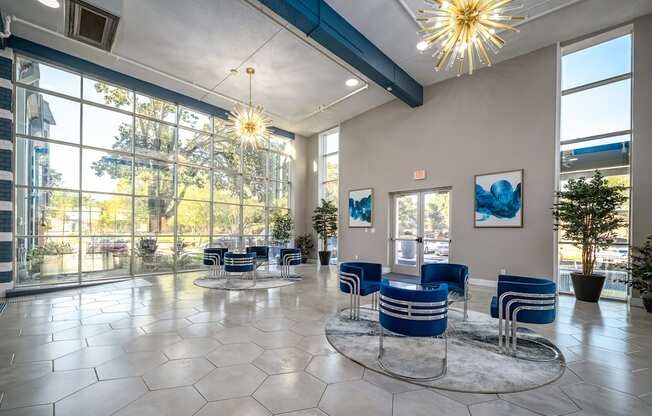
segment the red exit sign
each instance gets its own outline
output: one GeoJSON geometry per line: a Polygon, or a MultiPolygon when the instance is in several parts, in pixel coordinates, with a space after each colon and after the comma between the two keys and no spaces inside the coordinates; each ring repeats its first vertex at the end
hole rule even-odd
{"type": "Polygon", "coordinates": [[[425,169],[421,169],[419,170],[415,170],[414,173],[414,180],[424,180],[426,177],[426,171],[425,169]]]}

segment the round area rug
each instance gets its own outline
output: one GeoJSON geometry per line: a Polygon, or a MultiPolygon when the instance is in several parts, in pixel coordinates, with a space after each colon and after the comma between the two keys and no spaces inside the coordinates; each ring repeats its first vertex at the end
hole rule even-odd
{"type": "Polygon", "coordinates": [[[302,277],[297,274],[292,274],[287,278],[281,278],[279,272],[263,271],[258,273],[255,286],[253,284],[253,280],[249,279],[241,279],[236,275],[227,282],[227,278],[202,278],[196,279],[193,283],[197,286],[210,289],[229,290],[260,290],[290,286],[300,281],[302,277]]]}
{"type": "MultiPolygon", "coordinates": [[[[463,321],[461,311],[449,308],[448,323],[448,363],[446,375],[434,381],[413,382],[427,387],[471,393],[510,393],[533,389],[552,382],[561,377],[565,369],[565,359],[557,347],[542,336],[528,329],[519,329],[518,350],[523,356],[550,360],[541,362],[530,361],[499,353],[497,344],[498,325],[496,320],[485,314],[469,311],[468,321],[463,321]],[[549,347],[558,353],[556,359],[549,347]]],[[[389,376],[378,364],[379,334],[378,311],[362,308],[359,321],[350,320],[348,308],[330,317],[325,326],[325,334],[331,345],[340,353],[364,367],[389,376]]],[[[391,369],[401,369],[400,374],[436,374],[444,352],[444,341],[427,338],[406,337],[385,331],[384,343],[385,349],[384,362],[391,362],[391,369]]]]}

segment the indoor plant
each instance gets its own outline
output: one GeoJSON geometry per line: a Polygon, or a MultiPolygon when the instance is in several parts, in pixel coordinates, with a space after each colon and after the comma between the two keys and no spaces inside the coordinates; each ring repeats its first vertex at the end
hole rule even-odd
{"type": "Polygon", "coordinates": [[[596,171],[590,181],[583,177],[569,179],[563,190],[555,193],[559,201],[553,205],[553,215],[555,219],[554,229],[562,232],[562,238],[581,250],[581,256],[582,268],[581,273],[571,273],[575,296],[579,300],[590,302],[597,302],[600,296],[606,276],[594,274],[597,251],[607,249],[613,242],[616,236],[616,230],[625,225],[624,220],[617,213],[620,206],[626,202],[625,187],[621,185],[610,185],[600,172],[596,171]]]}
{"type": "Polygon", "coordinates": [[[311,251],[314,247],[313,239],[311,234],[301,235],[296,237],[295,242],[295,246],[300,249],[302,260],[301,258],[302,263],[306,263],[311,251]]]}
{"type": "Polygon", "coordinates": [[[647,312],[652,313],[652,234],[648,236],[644,245],[640,247],[631,246],[630,264],[628,268],[630,275],[628,279],[622,281],[640,292],[643,303],[647,312]]]}
{"type": "Polygon", "coordinates": [[[338,209],[332,202],[321,199],[321,205],[315,208],[312,218],[313,228],[320,238],[323,244],[322,245],[323,250],[319,251],[320,265],[328,265],[330,261],[331,253],[327,248],[328,238],[335,237],[337,233],[338,209]]]}
{"type": "Polygon", "coordinates": [[[288,210],[282,213],[277,211],[272,214],[271,220],[272,226],[272,236],[275,242],[281,246],[285,247],[291,238],[292,232],[294,227],[292,218],[288,210]]]}

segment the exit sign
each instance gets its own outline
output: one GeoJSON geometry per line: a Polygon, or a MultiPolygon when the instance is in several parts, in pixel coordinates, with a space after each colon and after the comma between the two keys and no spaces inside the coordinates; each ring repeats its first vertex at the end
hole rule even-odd
{"type": "Polygon", "coordinates": [[[414,180],[424,180],[426,177],[426,170],[424,169],[420,169],[422,170],[415,170],[414,173],[414,180]]]}

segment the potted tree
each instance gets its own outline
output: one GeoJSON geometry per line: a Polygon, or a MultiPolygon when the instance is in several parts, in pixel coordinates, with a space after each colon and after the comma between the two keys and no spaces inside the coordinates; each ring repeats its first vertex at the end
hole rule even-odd
{"type": "Polygon", "coordinates": [[[294,227],[292,218],[289,211],[281,212],[277,211],[272,214],[271,220],[272,226],[272,236],[275,242],[284,248],[291,239],[292,232],[294,227]]]}
{"type": "Polygon", "coordinates": [[[323,244],[322,246],[324,250],[319,251],[320,265],[329,265],[331,254],[330,250],[326,250],[328,241],[328,238],[335,237],[337,233],[338,209],[332,202],[321,199],[321,206],[316,207],[312,215],[313,228],[321,240],[323,244]]]}
{"type": "Polygon", "coordinates": [[[624,219],[618,216],[617,210],[628,199],[625,195],[625,187],[621,185],[610,185],[600,172],[596,171],[590,181],[583,177],[576,179],[570,179],[563,190],[555,193],[558,199],[553,208],[553,215],[555,219],[555,230],[563,232],[562,237],[581,250],[582,273],[570,273],[576,298],[581,301],[598,302],[606,276],[593,273],[598,251],[608,248],[613,242],[616,236],[616,230],[625,224],[624,219]]]}
{"type": "Polygon", "coordinates": [[[630,266],[627,268],[631,275],[627,279],[622,281],[640,292],[644,306],[647,312],[652,313],[652,234],[647,237],[645,244],[641,247],[631,246],[630,266]]]}
{"type": "Polygon", "coordinates": [[[301,262],[305,264],[311,251],[314,247],[313,239],[311,234],[299,235],[295,240],[295,246],[300,249],[301,253],[301,262]]]}

